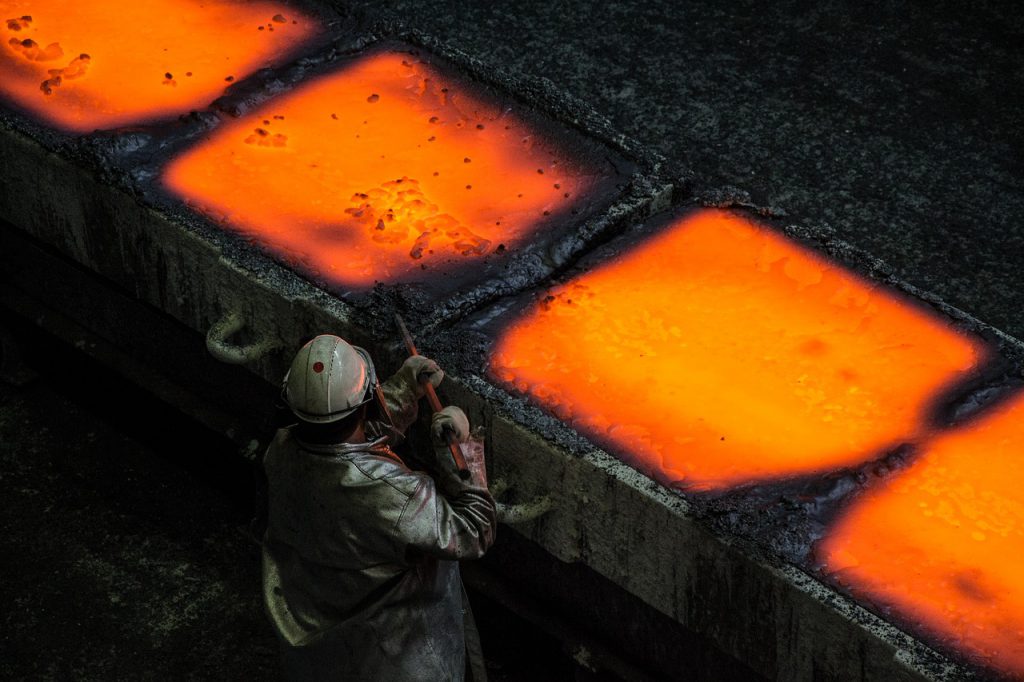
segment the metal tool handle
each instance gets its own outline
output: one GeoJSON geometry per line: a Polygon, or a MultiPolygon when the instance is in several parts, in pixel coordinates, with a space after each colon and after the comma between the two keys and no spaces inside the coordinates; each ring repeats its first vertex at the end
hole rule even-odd
{"type": "MultiPolygon", "coordinates": [[[[454,432],[446,431],[446,439],[448,447],[460,478],[466,481],[470,476],[469,469],[463,453],[459,444],[456,440],[454,432]]],[[[410,356],[419,355],[412,337],[400,315],[396,313],[395,318],[403,338],[407,350],[410,356]]],[[[443,407],[432,384],[428,379],[423,382],[427,399],[434,413],[441,411],[443,407]]]]}

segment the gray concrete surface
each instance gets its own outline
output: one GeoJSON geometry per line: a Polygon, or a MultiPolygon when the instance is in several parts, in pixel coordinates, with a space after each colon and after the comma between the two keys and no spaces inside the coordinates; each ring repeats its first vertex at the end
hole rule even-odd
{"type": "Polygon", "coordinates": [[[385,11],[474,55],[518,73],[546,78],[610,118],[614,126],[696,173],[695,191],[728,185],[747,191],[756,204],[783,208],[796,222],[831,225],[839,236],[887,261],[908,282],[933,292],[976,317],[1019,338],[1024,336],[1024,55],[1024,14],[1015,2],[960,3],[948,0],[931,3],[881,1],[685,3],[672,1],[528,0],[514,3],[402,0],[388,4],[358,0],[347,4],[374,15],[385,11]]]}

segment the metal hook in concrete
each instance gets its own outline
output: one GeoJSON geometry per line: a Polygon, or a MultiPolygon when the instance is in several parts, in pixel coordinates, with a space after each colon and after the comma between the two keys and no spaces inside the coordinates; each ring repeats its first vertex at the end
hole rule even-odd
{"type": "Polygon", "coordinates": [[[550,496],[543,496],[529,502],[511,505],[502,503],[496,503],[496,511],[497,519],[500,523],[511,524],[524,523],[535,519],[550,511],[553,507],[553,502],[550,496]]]}
{"type": "Polygon", "coordinates": [[[273,351],[285,345],[279,340],[265,337],[253,343],[242,346],[229,343],[228,338],[245,328],[245,320],[238,311],[231,311],[210,327],[206,337],[206,346],[211,355],[220,361],[230,364],[245,364],[253,362],[273,351]]]}
{"type": "MultiPolygon", "coordinates": [[[[497,520],[501,523],[510,524],[517,524],[531,521],[550,511],[553,507],[553,501],[550,495],[545,495],[530,501],[518,504],[496,503],[497,520]]],[[[496,498],[503,495],[511,486],[503,479],[496,479],[490,486],[491,493],[496,498]]]]}

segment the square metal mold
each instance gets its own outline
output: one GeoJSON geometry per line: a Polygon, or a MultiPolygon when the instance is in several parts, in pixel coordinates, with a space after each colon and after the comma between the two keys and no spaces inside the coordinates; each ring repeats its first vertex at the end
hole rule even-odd
{"type": "MultiPolygon", "coordinates": [[[[595,445],[685,497],[689,512],[723,537],[749,545],[748,551],[835,585],[885,619],[891,619],[955,661],[938,678],[1017,672],[1017,626],[1012,608],[990,618],[986,613],[1014,595],[982,586],[988,578],[965,569],[968,578],[942,577],[942,562],[927,561],[919,569],[958,594],[962,608],[944,601],[950,620],[937,627],[933,613],[923,628],[920,604],[940,599],[923,586],[919,595],[896,597],[880,577],[857,577],[857,564],[903,564],[908,585],[914,582],[908,564],[929,550],[912,537],[889,547],[878,544],[870,522],[903,528],[890,514],[874,515],[865,505],[915,486],[913,472],[927,464],[933,444],[964,440],[964,416],[993,409],[977,396],[1008,393],[1004,338],[963,314],[918,298],[912,288],[887,279],[884,268],[811,229],[779,225],[744,212],[690,208],[656,218],[594,252],[552,284],[499,302],[461,325],[459,354],[473,390],[487,396],[497,410],[570,451],[589,457],[595,445]],[[979,645],[978,631],[997,632],[996,621],[1010,631],[979,645]],[[976,623],[965,606],[971,599],[984,601],[976,623]]],[[[1013,534],[1015,515],[999,500],[962,511],[989,532],[1013,534]]],[[[926,651],[893,638],[896,630],[863,615],[865,631],[908,651],[926,651]]],[[[978,542],[979,528],[958,531],[960,541],[978,542]]],[[[941,495],[964,491],[950,480],[941,495]]],[[[940,511],[960,502],[935,499],[940,511]]],[[[843,604],[835,593],[825,603],[843,604]]],[[[839,610],[857,614],[852,604],[839,610]]]]}

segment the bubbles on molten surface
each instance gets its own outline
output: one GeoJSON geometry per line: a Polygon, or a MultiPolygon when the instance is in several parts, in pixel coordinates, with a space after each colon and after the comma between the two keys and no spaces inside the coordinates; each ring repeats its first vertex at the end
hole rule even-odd
{"type": "Polygon", "coordinates": [[[289,9],[286,23],[274,23],[277,31],[259,33],[257,25],[269,22],[285,8],[278,3],[187,0],[69,2],[58,0],[0,0],[0,95],[58,128],[77,133],[145,122],[202,108],[223,93],[226,76],[240,77],[278,61],[320,29],[308,18],[289,9]],[[188,74],[172,79],[168,74],[188,74]]]}
{"type": "Polygon", "coordinates": [[[380,52],[304,85],[230,124],[171,163],[164,176],[166,186],[198,210],[270,248],[282,258],[338,286],[364,290],[378,281],[392,283],[427,278],[513,248],[545,227],[547,215],[570,212],[586,195],[597,173],[564,156],[528,124],[503,106],[482,99],[436,68],[407,53],[380,52]]]}
{"type": "Polygon", "coordinates": [[[701,490],[823,471],[858,464],[919,432],[925,407],[940,388],[978,364],[983,348],[891,292],[861,279],[763,227],[723,211],[703,211],[679,220],[632,250],[554,290],[505,331],[491,356],[491,372],[501,383],[529,397],[633,465],[674,487],[701,490]]]}
{"type": "Polygon", "coordinates": [[[927,445],[915,463],[864,495],[825,538],[818,551],[833,579],[857,595],[911,623],[919,623],[949,647],[960,649],[993,668],[1024,678],[1024,445],[1024,394],[975,423],[943,434],[927,445]]]}

